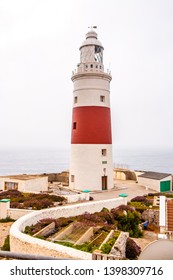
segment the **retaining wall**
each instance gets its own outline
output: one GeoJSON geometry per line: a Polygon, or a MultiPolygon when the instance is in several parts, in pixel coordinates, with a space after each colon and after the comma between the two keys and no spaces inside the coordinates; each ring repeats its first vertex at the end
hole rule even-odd
{"type": "Polygon", "coordinates": [[[78,193],[80,194],[68,195],[61,195],[67,199],[67,203],[71,203],[85,200],[89,200],[90,196],[90,194],[88,193],[78,193]]]}
{"type": "Polygon", "coordinates": [[[129,236],[129,233],[127,232],[121,232],[119,236],[111,250],[110,254],[115,255],[117,258],[122,259],[126,257],[126,243],[129,236]]]}
{"type": "Polygon", "coordinates": [[[7,209],[7,216],[5,217],[9,217],[15,220],[16,220],[27,214],[38,211],[39,210],[34,210],[20,209],[11,208],[7,209]]]}
{"type": "Polygon", "coordinates": [[[50,256],[63,258],[84,259],[92,259],[92,254],[84,252],[67,247],[47,241],[32,237],[23,233],[25,227],[34,224],[36,224],[39,220],[47,218],[56,218],[74,216],[82,214],[86,212],[92,213],[101,211],[104,207],[108,209],[111,209],[123,204],[127,204],[126,198],[118,197],[120,198],[108,199],[110,200],[95,201],[84,203],[72,205],[58,207],[41,210],[35,212],[24,216],[19,219],[15,222],[13,224],[10,230],[10,248],[12,252],[19,252],[31,254],[45,255],[50,256]]]}

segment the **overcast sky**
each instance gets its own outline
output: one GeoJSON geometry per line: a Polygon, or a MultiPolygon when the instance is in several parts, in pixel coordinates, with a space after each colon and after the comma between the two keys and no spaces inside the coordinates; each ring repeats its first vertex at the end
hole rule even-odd
{"type": "Polygon", "coordinates": [[[36,147],[69,148],[70,144],[72,107],[72,100],[73,84],[71,80],[71,72],[75,69],[80,57],[79,48],[89,30],[88,26],[97,25],[98,38],[104,46],[104,61],[105,71],[108,67],[112,72],[111,94],[112,131],[114,149],[121,148],[173,148],[173,1],[165,0],[67,0],[60,1],[54,0],[0,0],[0,148],[36,147]]]}

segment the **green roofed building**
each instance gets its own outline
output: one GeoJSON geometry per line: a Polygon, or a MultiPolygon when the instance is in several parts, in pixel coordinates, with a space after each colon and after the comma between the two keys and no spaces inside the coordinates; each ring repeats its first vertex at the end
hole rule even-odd
{"type": "Polygon", "coordinates": [[[137,176],[137,178],[138,184],[142,185],[150,189],[160,192],[172,191],[172,174],[165,173],[151,172],[144,172],[144,173],[137,176]]]}

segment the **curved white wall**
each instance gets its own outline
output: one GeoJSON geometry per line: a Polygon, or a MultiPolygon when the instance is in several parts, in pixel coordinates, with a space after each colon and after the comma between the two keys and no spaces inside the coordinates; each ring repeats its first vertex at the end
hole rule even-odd
{"type": "Polygon", "coordinates": [[[47,218],[52,218],[56,219],[60,217],[65,217],[74,216],[82,214],[86,212],[92,213],[100,211],[105,207],[111,209],[116,207],[122,204],[127,204],[126,198],[117,197],[117,198],[107,200],[90,202],[72,205],[53,208],[37,211],[22,217],[15,222],[12,226],[10,230],[10,250],[13,252],[19,252],[24,253],[41,255],[57,257],[62,258],[85,259],[91,259],[92,257],[91,253],[84,252],[50,242],[29,236],[21,232],[24,231],[25,227],[34,224],[36,224],[39,220],[47,218]]]}

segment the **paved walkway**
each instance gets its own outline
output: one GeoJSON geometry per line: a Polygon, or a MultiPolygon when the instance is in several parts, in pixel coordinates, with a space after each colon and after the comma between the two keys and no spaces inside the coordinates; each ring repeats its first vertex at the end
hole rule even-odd
{"type": "Polygon", "coordinates": [[[115,180],[114,182],[115,188],[113,189],[102,192],[91,192],[91,197],[93,197],[95,201],[96,200],[101,200],[115,198],[120,196],[118,195],[124,193],[128,195],[127,199],[128,201],[137,196],[141,196],[145,194],[147,194],[151,192],[156,192],[155,190],[147,189],[143,186],[140,185],[134,181],[130,180],[125,181],[123,180],[115,180]]]}

